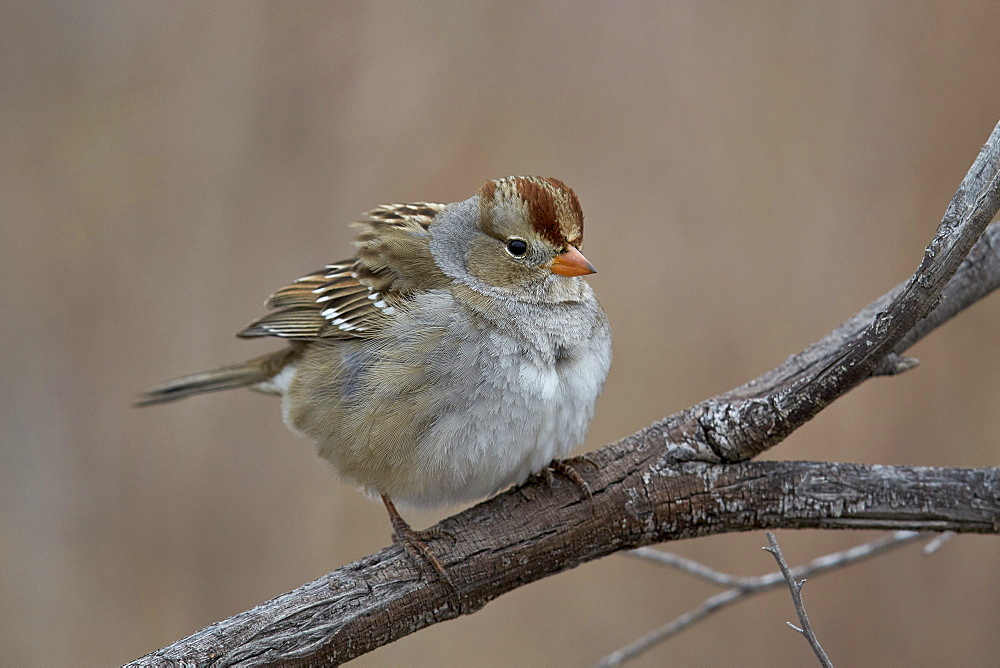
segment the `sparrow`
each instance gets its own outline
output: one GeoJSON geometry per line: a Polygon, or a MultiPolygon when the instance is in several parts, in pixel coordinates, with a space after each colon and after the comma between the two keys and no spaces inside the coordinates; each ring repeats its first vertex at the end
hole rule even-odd
{"type": "Polygon", "coordinates": [[[341,478],[382,499],[389,513],[396,540],[445,575],[440,563],[424,542],[431,533],[414,531],[399,514],[394,501],[425,508],[475,501],[527,480],[533,474],[565,473],[586,490],[586,483],[563,459],[584,440],[611,363],[611,334],[606,315],[583,277],[597,271],[582,253],[583,213],[576,194],[558,179],[515,175],[489,181],[473,197],[453,204],[423,203],[380,205],[356,223],[355,256],[307,275],[274,293],[266,302],[268,312],[236,335],[240,337],[275,337],[287,341],[287,347],[248,361],[178,378],[145,391],[136,405],[158,404],[201,393],[243,387],[281,396],[284,423],[294,432],[310,437],[341,478]]]}

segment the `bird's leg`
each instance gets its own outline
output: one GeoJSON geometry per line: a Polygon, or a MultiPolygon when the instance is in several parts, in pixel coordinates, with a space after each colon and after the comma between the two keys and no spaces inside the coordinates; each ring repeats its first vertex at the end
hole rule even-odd
{"type": "Polygon", "coordinates": [[[559,474],[565,477],[577,486],[583,496],[588,499],[592,499],[592,492],[589,485],[576,469],[575,467],[581,465],[589,465],[596,469],[598,468],[596,463],[590,458],[586,456],[577,456],[566,459],[555,459],[543,470],[543,474],[549,486],[552,487],[553,474],[559,474]]]}
{"type": "Polygon", "coordinates": [[[420,564],[424,562],[429,563],[443,580],[454,588],[453,583],[440,562],[433,554],[424,541],[431,538],[449,534],[441,530],[435,529],[423,531],[414,531],[402,517],[389,497],[383,494],[381,498],[389,514],[394,532],[394,541],[398,543],[418,561],[418,566],[423,573],[423,568],[420,564]]]}

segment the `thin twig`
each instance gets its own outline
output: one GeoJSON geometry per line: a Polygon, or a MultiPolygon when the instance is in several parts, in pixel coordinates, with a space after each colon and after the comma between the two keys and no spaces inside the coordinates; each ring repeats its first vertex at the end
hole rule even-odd
{"type": "Polygon", "coordinates": [[[660,551],[652,547],[641,547],[625,553],[626,556],[631,556],[653,561],[657,563],[670,566],[710,583],[725,586],[745,587],[747,581],[756,579],[720,572],[701,563],[673,553],[660,551]]]}
{"type": "Polygon", "coordinates": [[[770,546],[762,548],[773,555],[785,580],[787,581],[794,605],[801,624],[801,628],[796,627],[789,622],[789,626],[798,631],[807,639],[821,665],[825,668],[832,668],[833,664],[820,644],[810,624],[801,594],[801,590],[807,579],[797,580],[792,575],[773,533],[765,532],[770,546]]]}
{"type": "Polygon", "coordinates": [[[618,666],[638,656],[654,646],[670,638],[712,614],[754,594],[764,591],[764,589],[746,589],[739,587],[734,587],[707,599],[699,606],[683,614],[671,622],[652,631],[633,642],[603,657],[597,664],[599,668],[618,666]]]}
{"type": "MultiPolygon", "coordinates": [[[[653,548],[645,547],[630,551],[626,554],[675,568],[710,583],[730,588],[705,600],[702,604],[665,625],[654,630],[626,646],[602,658],[598,665],[602,667],[618,666],[677,634],[692,625],[714,613],[745,599],[774,589],[785,583],[785,577],[778,571],[759,576],[744,577],[721,572],[699,563],[672,553],[662,552],[653,548]]],[[[876,540],[841,551],[821,556],[803,565],[791,569],[790,573],[793,578],[813,577],[869,559],[912,542],[926,538],[928,534],[911,531],[896,531],[876,540]]]]}
{"type": "Polygon", "coordinates": [[[925,556],[931,555],[943,546],[947,542],[956,536],[956,533],[952,531],[946,531],[937,535],[922,548],[922,551],[925,556]]]}

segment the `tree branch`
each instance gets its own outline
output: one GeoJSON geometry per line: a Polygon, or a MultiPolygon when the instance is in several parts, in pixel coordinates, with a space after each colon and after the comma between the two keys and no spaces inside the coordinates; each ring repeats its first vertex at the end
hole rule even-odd
{"type": "Polygon", "coordinates": [[[497,596],[528,583],[622,549],[699,536],[756,529],[803,528],[897,529],[1000,533],[1000,468],[976,470],[797,462],[750,462],[728,465],[694,463],[659,467],[654,450],[630,437],[597,453],[600,472],[589,478],[595,494],[591,502],[582,502],[575,487],[562,481],[551,491],[540,481],[490,499],[441,523],[442,528],[464,538],[453,545],[447,537],[430,543],[459,589],[454,592],[436,580],[422,581],[407,554],[397,547],[389,547],[255,608],[218,623],[129,665],[209,664],[217,660],[227,665],[248,666],[278,662],[291,665],[346,661],[431,624],[474,612],[497,596]],[[636,450],[647,457],[643,465],[633,461],[636,450]]]}
{"type": "Polygon", "coordinates": [[[434,623],[473,612],[504,592],[616,551],[666,541],[732,531],[779,528],[865,528],[1000,533],[1000,469],[946,469],[801,462],[744,462],[778,443],[828,404],[879,370],[891,353],[897,356],[908,346],[995,287],[1000,274],[993,251],[1000,233],[995,226],[976,244],[999,207],[1000,128],[998,124],[960,186],[914,276],[825,337],[774,370],[738,388],[669,417],[591,455],[600,469],[587,477],[594,492],[592,501],[582,501],[576,488],[563,482],[551,492],[537,483],[512,489],[442,522],[441,527],[460,540],[434,540],[430,545],[457,585],[454,591],[437,580],[421,582],[402,550],[390,547],[253,609],[213,625],[129,665],[223,664],[232,665],[339,663],[434,623]]]}
{"type": "Polygon", "coordinates": [[[833,664],[819,642],[809,620],[801,594],[806,579],[798,580],[792,575],[779,546],[773,532],[766,532],[769,547],[762,548],[774,556],[780,571],[789,588],[801,627],[797,627],[788,622],[789,626],[805,637],[820,663],[825,668],[832,668],[833,664]]]}
{"type": "MultiPolygon", "coordinates": [[[[710,583],[730,588],[705,600],[702,604],[601,659],[597,666],[601,668],[612,668],[638,656],[712,614],[750,597],[767,592],[786,583],[785,577],[780,570],[761,576],[738,576],[720,572],[692,560],[644,546],[626,554],[669,566],[710,583]]],[[[926,539],[928,535],[910,531],[897,531],[873,541],[838,552],[821,556],[804,565],[790,569],[790,576],[795,579],[816,576],[869,559],[917,540],[926,539]]],[[[953,535],[948,532],[937,536],[953,535]]]]}
{"type": "Polygon", "coordinates": [[[819,341],[777,367],[750,382],[664,419],[657,425],[669,434],[669,440],[683,448],[674,450],[677,458],[727,462],[749,460],[777,444],[827,405],[874,374],[885,374],[897,365],[903,351],[944,322],[1000,285],[996,248],[1000,235],[994,224],[987,235],[983,233],[1000,208],[1000,124],[994,130],[956,192],[915,274],[906,282],[890,291],[819,341]]]}

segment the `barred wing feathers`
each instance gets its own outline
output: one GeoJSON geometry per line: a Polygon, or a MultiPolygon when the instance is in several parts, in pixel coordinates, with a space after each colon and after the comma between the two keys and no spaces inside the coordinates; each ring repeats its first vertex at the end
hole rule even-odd
{"type": "Polygon", "coordinates": [[[355,242],[358,249],[357,257],[333,264],[303,277],[274,293],[265,303],[270,312],[237,334],[241,337],[271,336],[299,340],[323,338],[366,338],[375,334],[387,317],[392,317],[398,302],[414,291],[438,287],[446,282],[446,278],[437,267],[430,254],[428,227],[445,205],[430,203],[382,205],[368,213],[367,218],[355,224],[360,230],[355,242]]]}

